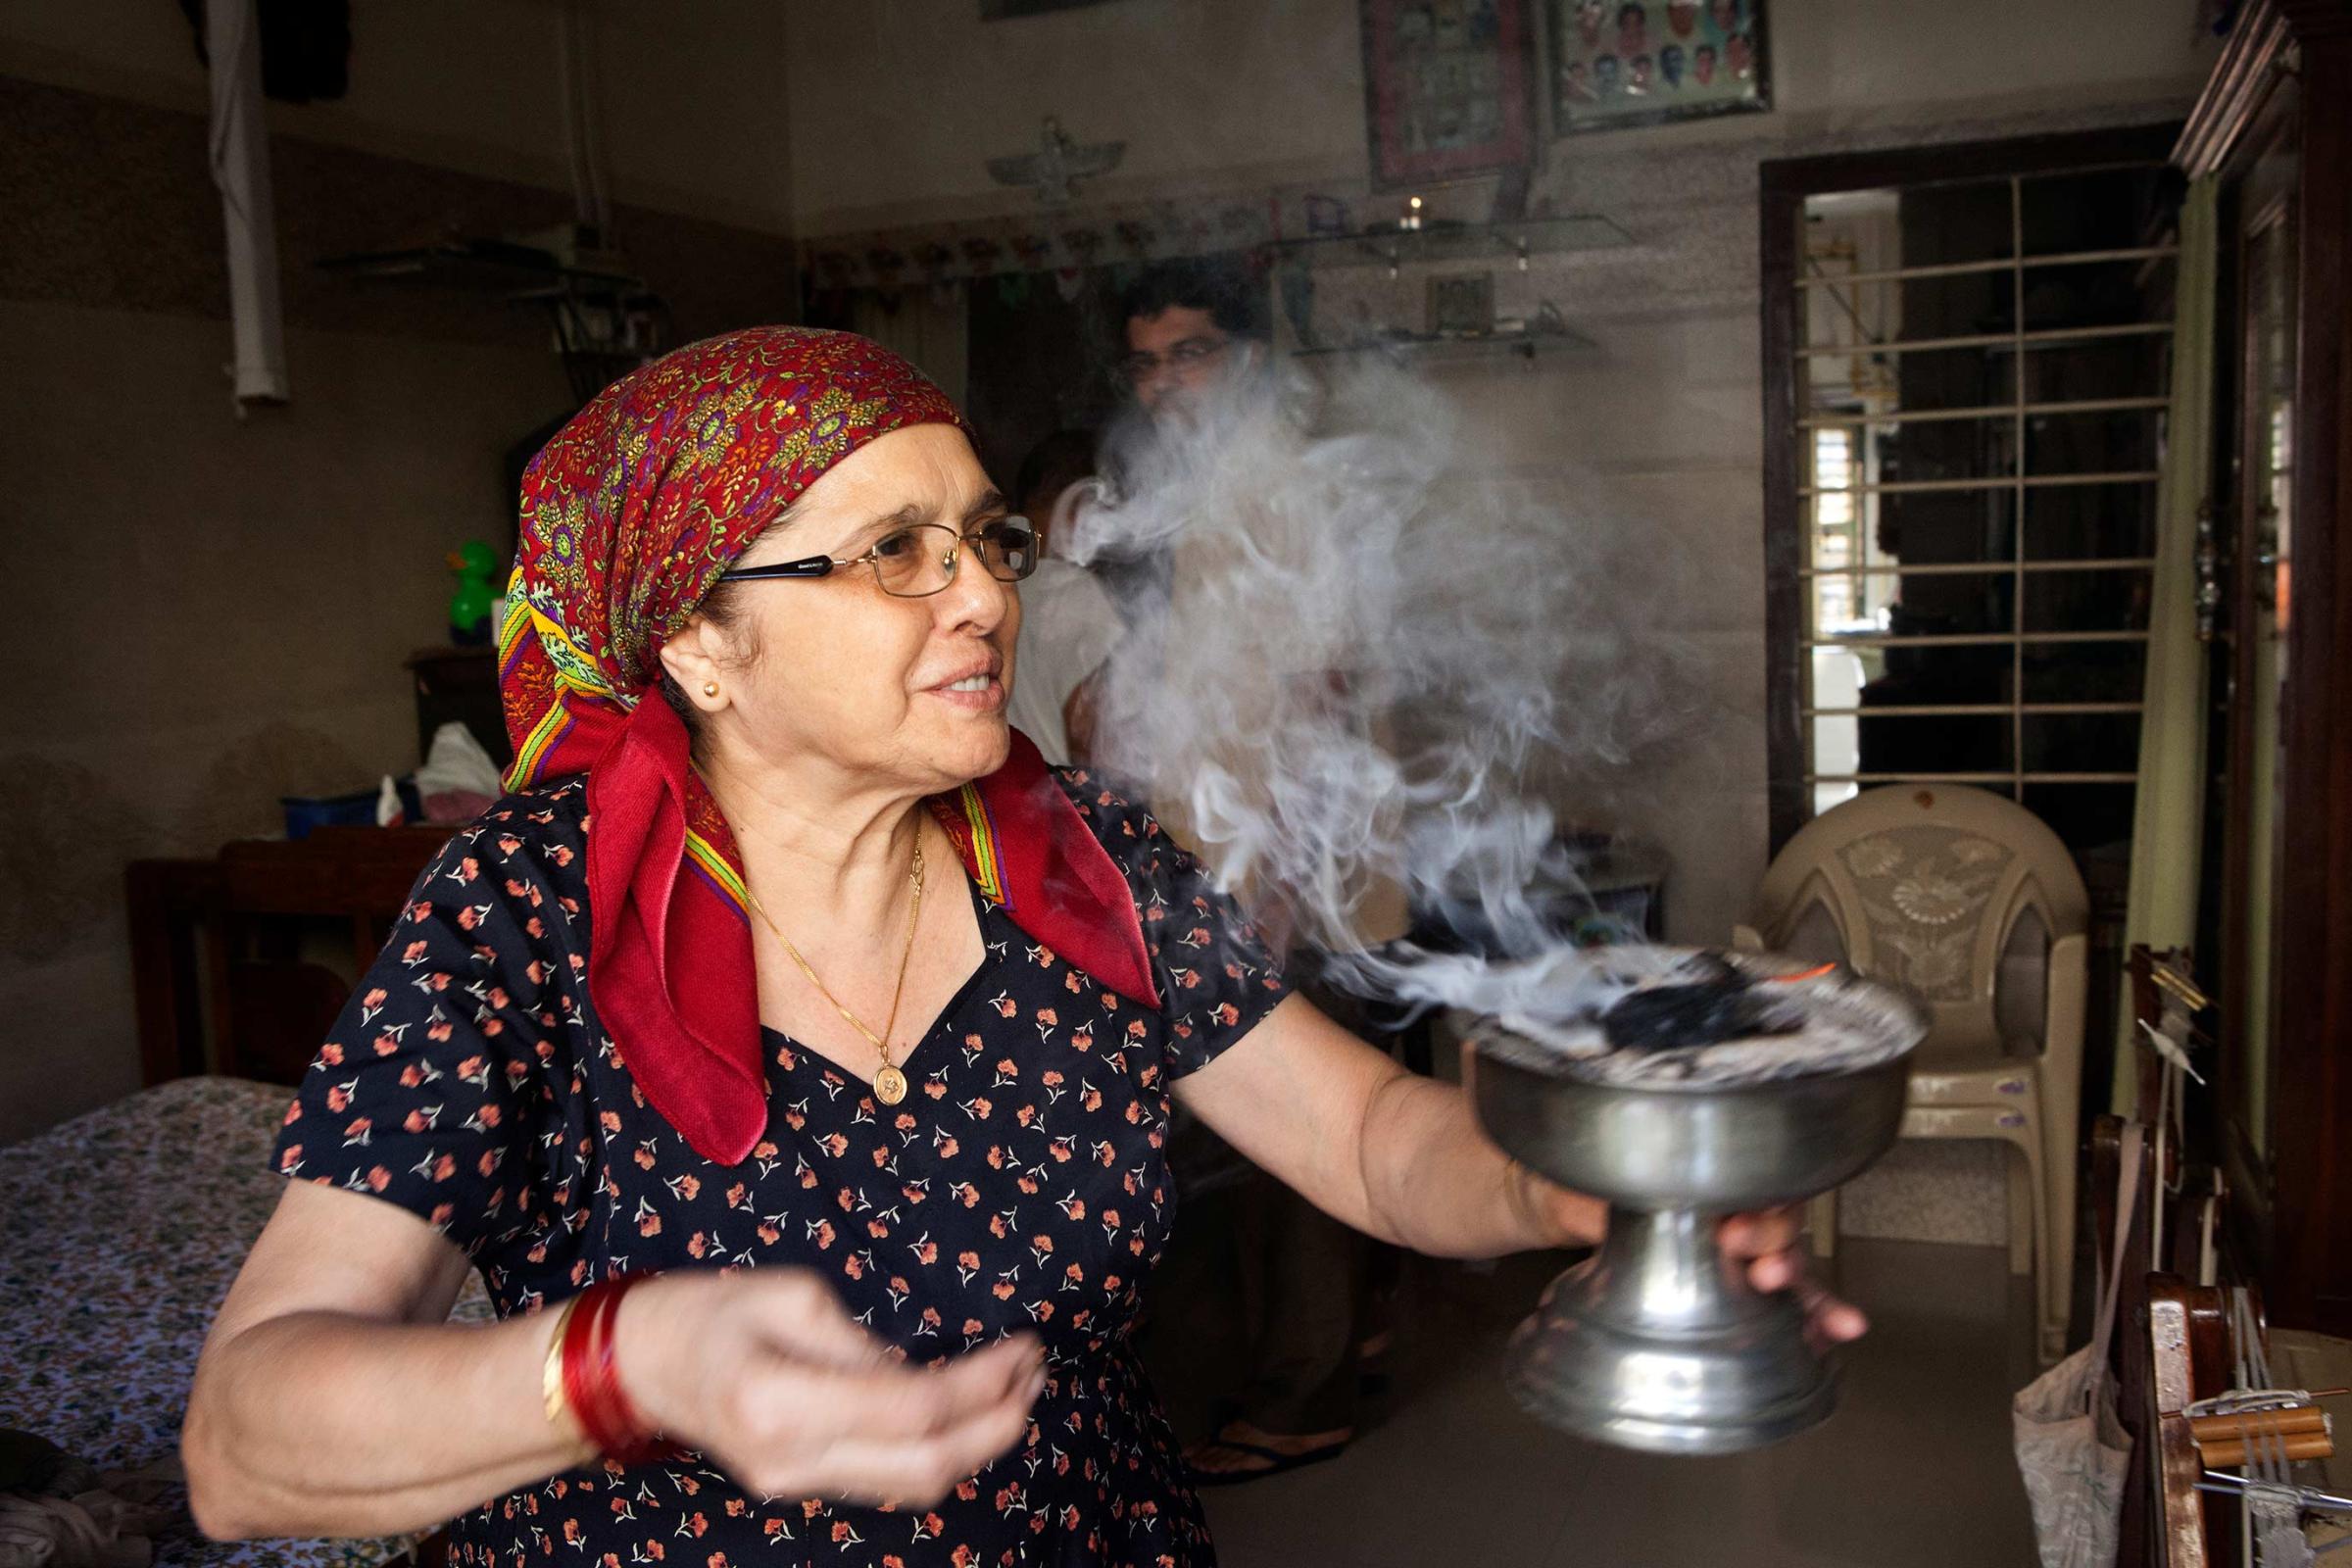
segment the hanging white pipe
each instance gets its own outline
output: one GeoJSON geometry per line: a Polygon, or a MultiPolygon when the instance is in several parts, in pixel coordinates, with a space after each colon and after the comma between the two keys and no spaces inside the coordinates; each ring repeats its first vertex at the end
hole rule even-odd
{"type": "Polygon", "coordinates": [[[222,201],[234,357],[230,369],[238,413],[252,402],[283,403],[289,396],[262,79],[260,39],[254,0],[210,0],[205,13],[211,78],[210,167],[222,201]]]}
{"type": "Polygon", "coordinates": [[[609,210],[602,172],[594,108],[593,21],[580,0],[566,0],[560,13],[559,63],[566,152],[575,201],[575,217],[580,224],[593,230],[598,246],[609,245],[609,210]]]}

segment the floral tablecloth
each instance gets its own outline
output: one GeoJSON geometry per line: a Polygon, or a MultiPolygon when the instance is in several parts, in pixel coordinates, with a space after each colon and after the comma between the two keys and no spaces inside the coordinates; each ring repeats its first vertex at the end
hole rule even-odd
{"type": "MultiPolygon", "coordinates": [[[[136,1469],[174,1454],[195,1361],[210,1323],[284,1185],[267,1166],[274,1135],[292,1096],[287,1088],[215,1077],[178,1080],[147,1090],[0,1152],[0,1427],[35,1433],[105,1471],[136,1469]]],[[[186,1518],[183,1500],[180,1522],[157,1542],[157,1564],[233,1568],[372,1568],[408,1548],[409,1541],[275,1541],[223,1545],[205,1541],[186,1518]]],[[[477,1281],[470,1282],[456,1316],[486,1319],[490,1309],[477,1281]]]]}

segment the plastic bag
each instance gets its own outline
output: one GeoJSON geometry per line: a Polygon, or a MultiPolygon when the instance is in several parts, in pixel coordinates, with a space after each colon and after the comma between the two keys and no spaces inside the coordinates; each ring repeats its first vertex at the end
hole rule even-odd
{"type": "Polygon", "coordinates": [[[470,822],[500,797],[504,790],[496,764],[464,723],[453,721],[443,724],[435,731],[425,762],[415,774],[415,785],[421,800],[424,821],[435,823],[470,822]]]}
{"type": "Polygon", "coordinates": [[[2131,1439],[2120,1423],[2107,1359],[2117,1315],[2123,1260],[2135,1210],[2141,1162],[2142,1125],[2130,1122],[2123,1131],[2114,1258],[2106,1273],[2092,1343],[2069,1355],[2016,1395],[2013,1403],[2014,1446],[2031,1504],[2041,1568],[2112,1568],[2116,1560],[2122,1497],[2132,1452],[2131,1439]]]}

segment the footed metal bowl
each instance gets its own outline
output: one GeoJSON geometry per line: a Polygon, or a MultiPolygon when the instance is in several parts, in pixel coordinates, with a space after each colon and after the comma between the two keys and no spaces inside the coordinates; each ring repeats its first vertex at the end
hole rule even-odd
{"type": "Polygon", "coordinates": [[[1582,1078],[1552,1051],[1492,1020],[1474,1033],[1473,1099],[1483,1125],[1499,1146],[1547,1179],[1609,1202],[1607,1234],[1595,1255],[1556,1279],[1513,1337],[1508,1377],[1517,1402],[1539,1419],[1571,1433],[1630,1448],[1680,1454],[1725,1454],[1778,1442],[1825,1420],[1837,1402],[1836,1363],[1806,1343],[1803,1311],[1789,1294],[1760,1295],[1716,1247],[1716,1222],[1732,1213],[1799,1202],[1853,1178],[1880,1157],[1896,1139],[1906,1099],[1909,1048],[1925,1031],[1925,1016],[1907,999],[1862,981],[1844,981],[1840,989],[1884,1034],[1891,1054],[1858,1069],[1719,1085],[1685,1081],[1631,1087],[1582,1078]]]}

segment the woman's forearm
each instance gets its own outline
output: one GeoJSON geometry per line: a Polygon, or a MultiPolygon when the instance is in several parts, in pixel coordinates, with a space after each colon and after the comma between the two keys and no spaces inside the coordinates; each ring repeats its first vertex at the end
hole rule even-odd
{"type": "Polygon", "coordinates": [[[259,1536],[359,1536],[424,1531],[501,1494],[583,1461],[587,1445],[548,1422],[542,1392],[542,1369],[555,1319],[545,1314],[488,1326],[394,1324],[332,1312],[298,1312],[258,1322],[208,1352],[199,1373],[182,1441],[193,1513],[204,1532],[220,1540],[259,1536]]]}
{"type": "Polygon", "coordinates": [[[1597,1200],[1567,1193],[1511,1162],[1480,1130],[1463,1091],[1413,1075],[1297,996],[1283,1002],[1240,1043],[1178,1082],[1177,1092],[1189,1107],[1249,1157],[1346,1225],[1428,1254],[1472,1257],[1596,1241],[1606,1214],[1597,1200]]]}
{"type": "Polygon", "coordinates": [[[1369,1209],[1379,1226],[1382,1239],[1435,1256],[1477,1257],[1598,1241],[1606,1217],[1600,1200],[1564,1194],[1507,1157],[1478,1127],[1467,1094],[1457,1088],[1400,1071],[1379,1086],[1366,1105],[1358,1152],[1369,1209]]]}

